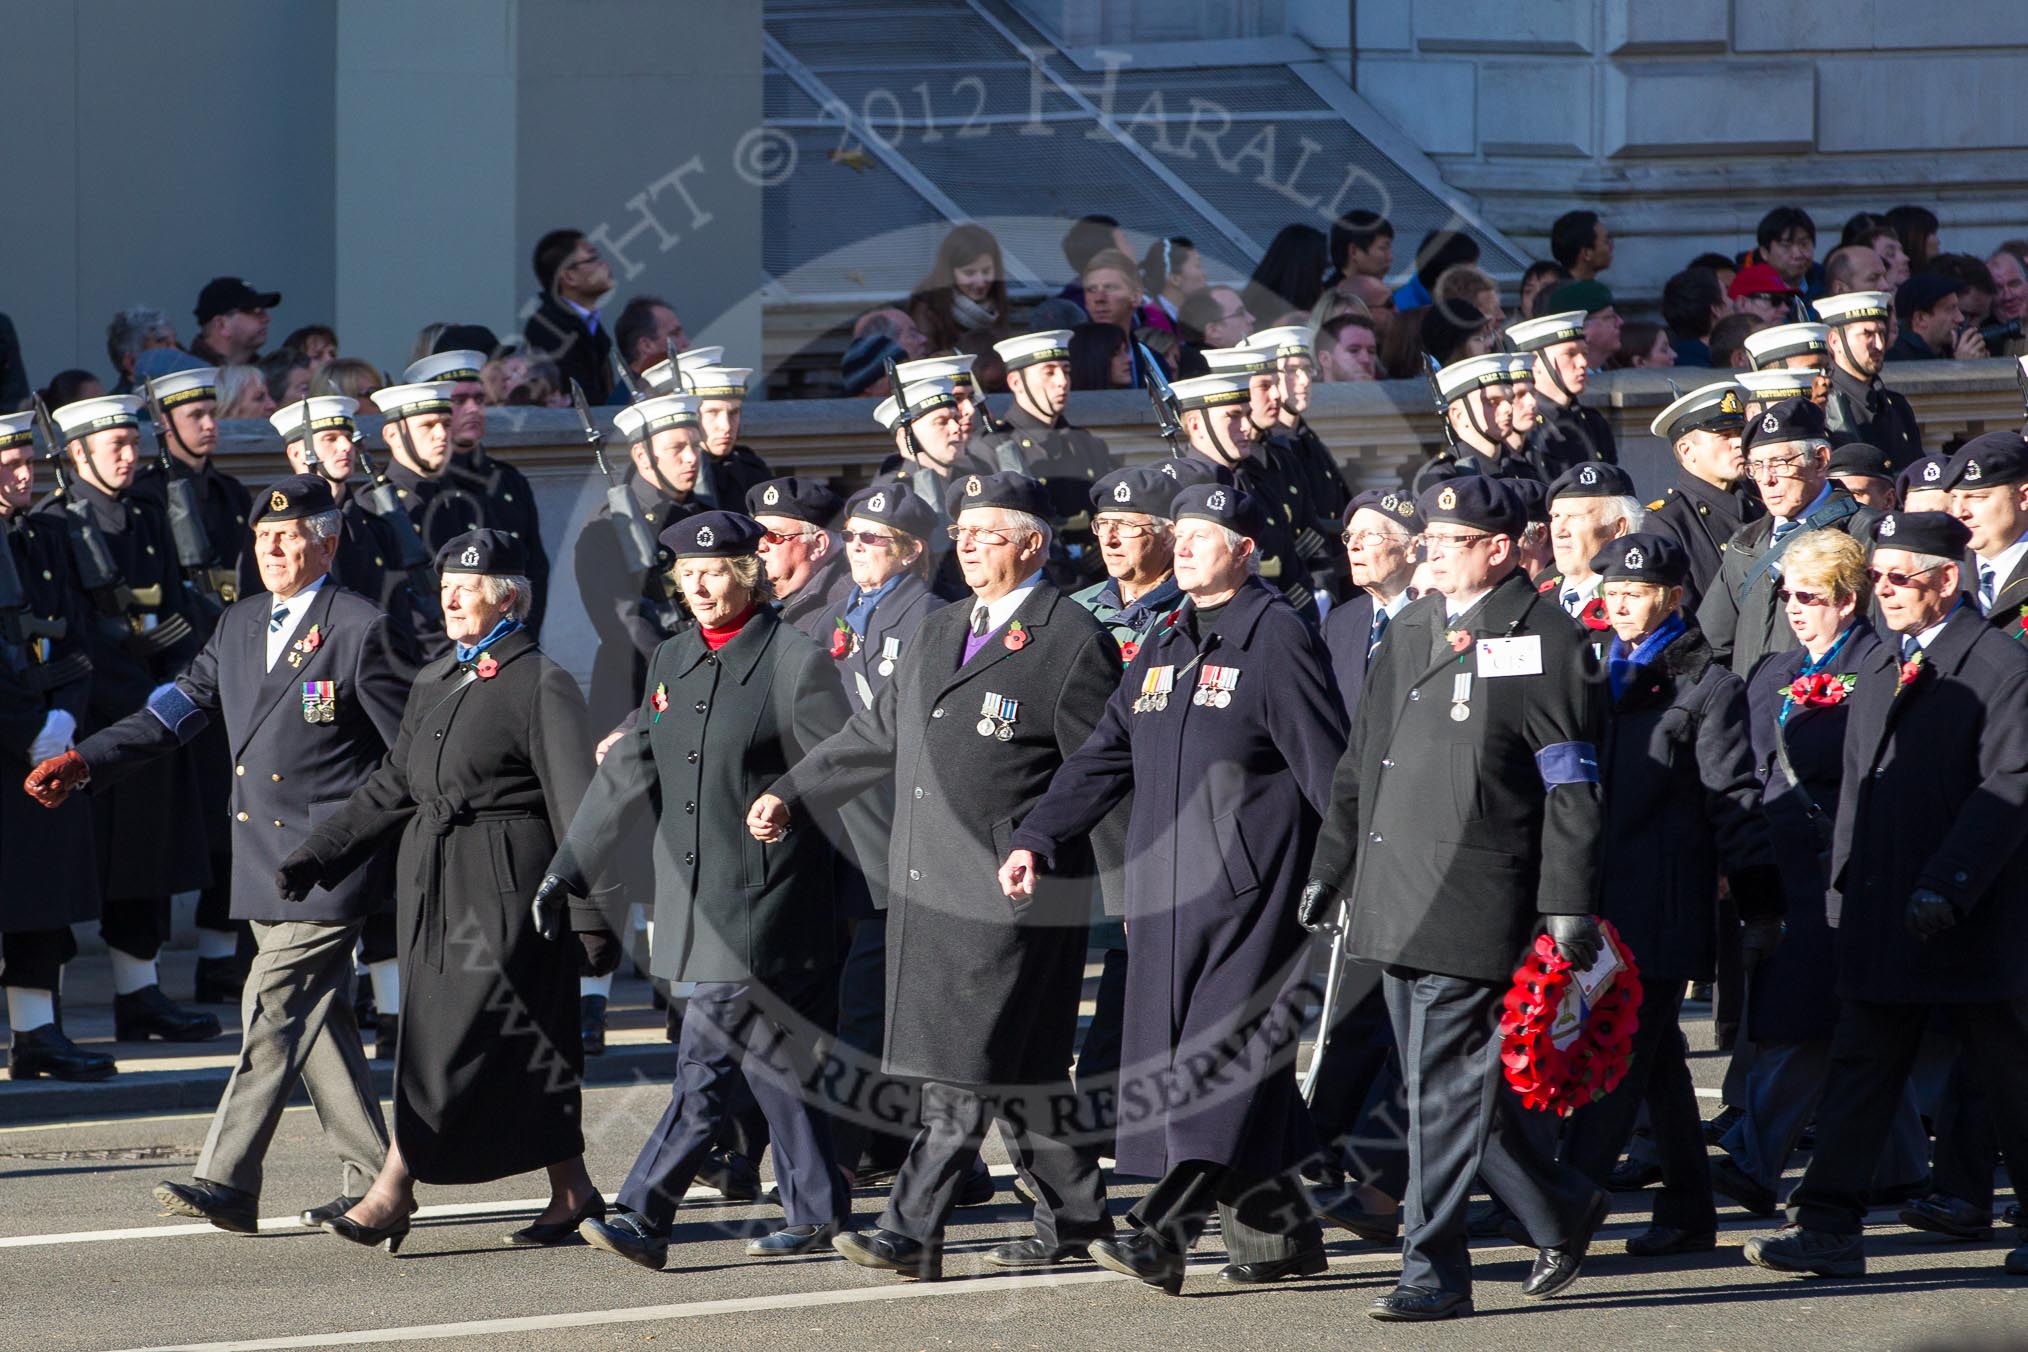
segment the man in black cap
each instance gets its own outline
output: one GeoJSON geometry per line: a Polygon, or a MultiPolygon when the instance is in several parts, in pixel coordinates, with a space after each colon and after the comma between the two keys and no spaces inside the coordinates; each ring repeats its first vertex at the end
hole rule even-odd
{"type": "Polygon", "coordinates": [[[1397,1290],[1373,1302],[1367,1313],[1381,1320],[1439,1320],[1471,1312],[1471,1268],[1465,1226],[1471,1179],[1481,1173],[1541,1248],[1521,1294],[1531,1300],[1554,1297],[1573,1281],[1611,1202],[1576,1171],[1545,1157],[1518,1120],[1521,1104],[1503,1085],[1496,1014],[1517,963],[1543,925],[1564,957],[1582,969],[1597,957],[1602,812],[1597,750],[1605,716],[1597,669],[1576,625],[1520,573],[1513,548],[1524,514],[1504,481],[1468,474],[1435,486],[1418,499],[1434,593],[1413,604],[1391,625],[1368,677],[1304,891],[1301,920],[1315,929],[1332,923],[1343,898],[1351,907],[1348,953],[1383,965],[1386,996],[1409,1090],[1409,1166],[1404,1263],[1397,1290]]]}
{"type": "Polygon", "coordinates": [[[1602,579],[1592,570],[1592,562],[1609,541],[1640,529],[1644,510],[1634,494],[1631,477],[1616,466],[1600,462],[1583,462],[1564,471],[1548,488],[1550,539],[1559,573],[1538,582],[1538,589],[1553,596],[1560,606],[1595,636],[1607,628],[1603,604],[1596,604],[1602,579]]]}
{"type": "MultiPolygon", "coordinates": [[[[1856,677],[1832,851],[1828,913],[1837,930],[1839,1016],[1827,1086],[1817,1113],[1817,1148],[1789,1203],[1789,1228],[1747,1241],[1745,1259],[1780,1272],[1856,1277],[1865,1271],[1862,1225],[1870,1186],[1908,1076],[1932,1019],[1946,1018],[1984,1082],[2000,1146],[2010,1160],[2028,1160],[2028,1065],[2019,1052],[2028,1037],[2028,905],[2024,905],[2024,825],[2028,825],[2028,651],[1992,627],[1962,595],[1962,559],[1971,539],[1963,523],[1944,514],[1894,512],[1873,524],[1870,568],[1879,614],[1894,638],[1856,677]]],[[[2028,1244],[2006,1255],[2008,1273],[2028,1276],[2028,1244]]]]}
{"type": "Polygon", "coordinates": [[[845,800],[891,777],[896,803],[889,862],[889,952],[884,1069],[923,1080],[921,1124],[875,1233],[839,1235],[832,1243],[854,1263],[920,1278],[941,1276],[944,1223],[987,1130],[1000,1117],[1037,1202],[1035,1236],[997,1247],[987,1257],[996,1266],[1027,1268],[1061,1263],[1112,1232],[1095,1153],[1072,1143],[1050,1100],[1067,1089],[1087,941],[1093,861],[1088,842],[1068,845],[1033,900],[1012,908],[995,879],[1012,830],[1095,727],[1121,677],[1117,646],[1099,622],[1042,578],[1050,543],[1049,498],[1037,482],[1014,474],[980,474],[956,483],[948,507],[959,532],[957,554],[973,596],[927,617],[873,709],[861,712],[754,802],[748,824],[757,840],[778,842],[799,814],[845,800]]]}
{"type": "Polygon", "coordinates": [[[1741,443],[1744,426],[1744,405],[1738,386],[1727,380],[1704,385],[1678,397],[1653,420],[1650,431],[1671,444],[1677,467],[1676,481],[1662,497],[1648,503],[1643,529],[1670,537],[1683,551],[1687,561],[1682,608],[1686,615],[1695,615],[1706,588],[1718,572],[1730,540],[1739,529],[1765,512],[1750,476],[1741,443]]]}
{"type": "Polygon", "coordinates": [[[1611,709],[1599,762],[1605,793],[1604,914],[1638,962],[1642,993],[1627,1075],[1612,1092],[1577,1109],[1566,1132],[1561,1158],[1604,1187],[1642,1109],[1646,1108],[1662,1179],[1649,1230],[1628,1240],[1627,1252],[1639,1258],[1713,1249],[1716,1219],[1701,1118],[1678,1023],[1687,982],[1714,979],[1720,871],[1753,938],[1747,947],[1762,952],[1778,937],[1783,900],[1766,824],[1761,817],[1744,682],[1721,665],[1679,610],[1688,559],[1670,537],[1637,531],[1609,542],[1590,562],[1612,634],[1606,660],[1611,709]],[[1680,752],[1669,729],[1687,729],[1680,752]]]}
{"type": "Polygon", "coordinates": [[[194,312],[199,331],[189,348],[191,354],[210,366],[245,365],[256,362],[266,341],[270,322],[268,311],[282,302],[280,292],[259,292],[237,277],[217,277],[208,282],[200,292],[194,312]]]}
{"type": "Polygon", "coordinates": [[[28,791],[50,807],[87,780],[104,785],[174,752],[214,719],[222,719],[235,763],[229,810],[234,829],[232,915],[252,922],[258,946],[242,995],[243,1046],[189,1183],[162,1182],[154,1196],[168,1210],[238,1233],[256,1233],[264,1156],[299,1081],[306,1087],[345,1169],[337,1200],[303,1213],[307,1226],[348,1209],[378,1170],[389,1142],[352,1011],[352,953],[363,918],[386,902],[392,880],[391,853],[332,889],[318,888],[301,902],[284,902],[275,888],[278,865],[308,834],[317,808],[345,798],[372,773],[397,735],[408,688],[390,658],[387,618],[374,606],[329,580],[341,523],[331,490],[320,477],[301,475],[279,481],[256,500],[254,556],[264,589],[229,607],[189,667],[150,696],[146,706],[35,769],[28,791]]]}
{"type": "Polygon", "coordinates": [[[787,476],[760,483],[747,491],[745,509],[766,530],[759,549],[785,620],[825,647],[837,613],[852,585],[837,527],[843,504],[839,496],[820,480],[787,476]]]}
{"type": "Polygon", "coordinates": [[[1836,438],[1865,441],[1882,449],[1898,471],[1923,454],[1922,431],[1906,398],[1882,384],[1881,374],[1886,355],[1893,300],[1886,292],[1862,291],[1827,296],[1813,303],[1818,317],[1830,327],[1831,391],[1824,408],[1828,429],[1836,438]]]}
{"type": "Polygon", "coordinates": [[[1858,534],[1879,515],[1859,504],[1829,477],[1830,442],[1823,412],[1807,399],[1788,399],[1769,408],[1747,431],[1747,465],[1770,515],[1743,526],[1729,541],[1719,573],[1701,601],[1696,617],[1717,658],[1746,680],[1765,655],[1798,647],[1800,641],[1784,617],[1777,593],[1780,587],[1780,557],[1788,542],[1804,530],[1836,529],[1858,534]]]}
{"type": "Polygon", "coordinates": [[[1951,497],[1945,476],[1952,456],[1932,451],[1902,467],[1895,479],[1896,500],[1900,510],[1911,512],[1950,512],[1951,497]]]}
{"type": "Polygon", "coordinates": [[[1985,356],[1984,346],[1974,329],[1967,343],[1960,344],[1960,330],[1965,327],[1959,299],[1967,289],[1963,282],[1939,273],[1918,273],[1902,283],[1895,293],[1895,307],[1901,334],[1886,353],[1886,361],[1931,360],[1949,357],[1985,356]],[[1977,350],[1966,350],[1974,343],[1977,350]]]}
{"type": "Polygon", "coordinates": [[[1833,446],[1829,462],[1829,473],[1832,480],[1864,507],[1877,511],[1893,510],[1897,505],[1894,471],[1890,460],[1880,449],[1863,442],[1852,441],[1833,446]]]}
{"type": "Polygon", "coordinates": [[[1973,567],[1971,593],[1980,611],[2000,630],[2024,642],[2024,625],[2028,625],[2028,441],[2016,432],[1986,432],[1963,445],[1948,464],[1943,481],[1951,491],[1949,512],[1968,528],[1973,567]]]}

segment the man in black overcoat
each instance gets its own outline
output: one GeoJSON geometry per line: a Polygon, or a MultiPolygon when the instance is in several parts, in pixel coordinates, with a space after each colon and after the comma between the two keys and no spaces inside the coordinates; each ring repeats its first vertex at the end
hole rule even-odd
{"type": "Polygon", "coordinates": [[[1035,1237],[995,1248],[988,1261],[1011,1268],[1061,1263],[1111,1231],[1095,1154],[1067,1139],[1077,1124],[1056,1121],[1053,1103],[1074,1103],[1067,1089],[1088,934],[1093,861],[1086,845],[1068,847],[1032,902],[1014,908],[995,881],[1015,828],[1068,756],[1087,739],[1121,676],[1116,643],[1100,624],[1040,575],[1049,550],[1048,501],[1039,484],[1018,474],[980,474],[959,480],[947,507],[963,533],[956,549],[974,597],[929,616],[874,704],[802,761],[754,804],[748,821],[758,838],[773,839],[809,806],[841,801],[892,776],[896,805],[889,853],[885,1070],[922,1079],[922,1122],[875,1235],[840,1234],[833,1244],[855,1263],[924,1278],[941,1275],[943,1224],[994,1119],[1008,1127],[1016,1160],[1037,1200],[1035,1237]]]}
{"type": "MultiPolygon", "coordinates": [[[[1906,1081],[1931,1018],[1946,1018],[1983,1077],[2001,1149],[2010,1160],[2028,1160],[2028,1068],[2019,1051],[2028,1039],[2028,908],[2022,895],[2024,840],[2028,840],[2028,651],[1991,626],[1960,593],[1968,529],[1943,513],[1883,514],[1871,532],[1871,568],[1879,614],[1894,638],[1858,676],[1845,743],[1845,777],[1833,837],[1829,917],[1837,928],[1839,1014],[1814,1156],[1789,1203],[1790,1228],[1746,1243],[1746,1260],[1775,1271],[1856,1277],[1865,1271],[1861,1230],[1869,1188],[1906,1081]]],[[[2007,1271],[2028,1276],[2028,1244],[2007,1255],[2007,1271]]]]}
{"type": "Polygon", "coordinates": [[[1741,393],[1735,382],[1728,380],[1704,385],[1676,399],[1651,421],[1651,432],[1670,443],[1677,463],[1677,479],[1661,498],[1650,501],[1643,529],[1670,537],[1687,555],[1688,567],[1683,608],[1686,615],[1695,615],[1704,592],[1718,573],[1730,541],[1743,526],[1765,514],[1758,491],[1748,474],[1741,440],[1745,422],[1741,393]]]}
{"type": "Polygon", "coordinates": [[[306,1225],[343,1212],[358,1200],[351,1172],[370,1180],[379,1170],[389,1142],[352,1012],[352,953],[363,919],[388,896],[388,868],[369,868],[296,904],[282,902],[275,883],[279,863],[375,769],[396,734],[407,692],[389,657],[386,617],[368,602],[329,581],[340,523],[330,489],[320,477],[301,475],[279,481],[256,501],[254,554],[267,589],[229,607],[196,659],[139,710],[36,768],[29,791],[51,806],[87,780],[102,787],[187,743],[214,719],[222,719],[232,757],[233,918],[251,921],[258,946],[242,995],[244,1044],[189,1184],[164,1181],[154,1193],[164,1207],[238,1233],[255,1233],[265,1154],[299,1080],[307,1089],[346,1170],[338,1199],[304,1214],[306,1225]]]}
{"type": "Polygon", "coordinates": [[[1304,924],[1327,925],[1343,897],[1352,903],[1347,951],[1384,967],[1385,991],[1408,1086],[1410,1162],[1403,1269],[1398,1290],[1373,1302],[1368,1313],[1382,1320],[1440,1319],[1471,1312],[1471,1272],[1464,1225],[1471,1178],[1480,1173],[1541,1247],[1523,1297],[1544,1300],[1572,1283],[1610,1201],[1577,1171],[1543,1156],[1519,1122],[1520,1100],[1503,1083],[1496,1027],[1500,1003],[1523,953],[1545,924],[1566,959],[1583,968],[1596,958],[1601,808],[1597,755],[1603,715],[1600,684],[1581,632],[1520,570],[1514,547],[1526,521],[1521,498],[1502,480],[1467,474],[1432,487],[1418,501],[1435,594],[1414,602],[1393,624],[1367,680],[1303,897],[1304,924]]]}

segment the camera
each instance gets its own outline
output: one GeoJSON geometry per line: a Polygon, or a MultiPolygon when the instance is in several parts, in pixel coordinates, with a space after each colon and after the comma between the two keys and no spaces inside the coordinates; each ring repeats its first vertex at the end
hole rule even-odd
{"type": "Polygon", "coordinates": [[[1996,351],[2003,344],[2013,339],[2020,338],[2023,334],[2023,322],[2019,318],[2005,322],[1991,322],[1981,325],[1977,330],[1989,351],[1996,351]]]}

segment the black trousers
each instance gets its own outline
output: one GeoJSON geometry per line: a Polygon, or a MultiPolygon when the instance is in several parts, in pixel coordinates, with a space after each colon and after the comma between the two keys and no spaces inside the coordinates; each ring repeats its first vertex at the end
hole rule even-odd
{"type": "Polygon", "coordinates": [[[1109,1236],[1113,1233],[1095,1150],[1052,1136],[1048,1089],[990,1089],[931,1081],[922,1085],[922,1124],[898,1173],[880,1226],[931,1247],[938,1246],[959,1187],[976,1164],[979,1147],[995,1120],[1000,1120],[1018,1169],[1037,1199],[1034,1214],[1035,1236],[1047,1244],[1066,1244],[1109,1236]]]}
{"type": "Polygon", "coordinates": [[[1933,1190],[1967,1203],[1990,1215],[1993,1209],[1995,1172],[1998,1165],[1999,1141],[1992,1119],[1991,1097],[1977,1067],[1961,1054],[1955,1061],[1934,1115],[1933,1190]]]}
{"type": "Polygon", "coordinates": [[[67,926],[47,929],[12,931],[0,936],[0,985],[47,991],[53,994],[59,991],[62,967],[77,955],[78,948],[73,932],[67,926]]]}
{"type": "Polygon", "coordinates": [[[1186,1253],[1200,1236],[1215,1205],[1219,1211],[1227,1253],[1234,1263],[1280,1261],[1323,1246],[1321,1230],[1297,1177],[1293,1173],[1263,1178],[1208,1161],[1188,1160],[1174,1165],[1130,1213],[1129,1219],[1155,1234],[1167,1248],[1186,1253]]]}
{"type": "Polygon", "coordinates": [[[107,898],[103,901],[100,926],[101,935],[109,946],[142,961],[153,961],[171,933],[171,897],[165,896],[156,898],[107,898]]]}
{"type": "Polygon", "coordinates": [[[1379,970],[1369,964],[1349,963],[1344,974],[1338,1016],[1326,1044],[1309,1107],[1315,1132],[1324,1146],[1324,1173],[1361,1182],[1399,1200],[1407,1181],[1407,1104],[1398,1052],[1379,970]]]}
{"type": "Polygon", "coordinates": [[[684,1195],[726,1120],[732,1083],[742,1071],[772,1130],[776,1174],[787,1225],[822,1225],[847,1218],[850,1200],[837,1169],[827,1118],[814,1102],[815,1048],[802,1020],[775,995],[745,983],[699,983],[683,1011],[677,1074],[669,1105],[636,1161],[618,1197],[619,1205],[642,1215],[656,1230],[667,1230],[684,1195]]]}
{"type": "Polygon", "coordinates": [[[854,922],[838,982],[838,1027],[831,1055],[838,1064],[830,1082],[833,1137],[840,1166],[857,1171],[864,1162],[883,1169],[898,1168],[914,1135],[914,1086],[903,1087],[880,1070],[884,1039],[885,911],[877,911],[854,922]],[[908,1131],[897,1131],[889,1125],[900,1102],[911,1104],[907,1112],[908,1131]]]}
{"type": "Polygon", "coordinates": [[[1580,1172],[1556,1160],[1523,1125],[1521,1101],[1506,1085],[1501,1071],[1497,1025],[1502,985],[1393,966],[1384,973],[1384,989],[1400,1052],[1409,1109],[1409,1177],[1404,1202],[1405,1243],[1400,1285],[1469,1295],[1472,1288],[1465,1219],[1475,1177],[1481,1177],[1541,1247],[1557,1247],[1575,1238],[1587,1218],[1597,1190],[1580,1172]]]}
{"type": "Polygon", "coordinates": [[[1662,1175],[1662,1188],[1655,1196],[1652,1223],[1696,1233],[1716,1232],[1716,1212],[1696,1096],[1685,1054],[1679,1019],[1686,983],[1659,978],[1644,986],[1629,1069],[1614,1092],[1575,1111],[1565,1135],[1561,1158],[1603,1188],[1644,1105],[1648,1110],[1651,1133],[1662,1175]]]}
{"type": "MultiPolygon", "coordinates": [[[[391,909],[370,915],[362,924],[359,951],[360,960],[369,965],[377,962],[394,959],[397,955],[397,938],[396,917],[391,909]]],[[[397,1011],[382,1011],[391,1014],[397,1011]]]]}
{"type": "Polygon", "coordinates": [[[1090,1125],[1107,1140],[1098,1147],[1100,1155],[1112,1155],[1111,1136],[1116,1126],[1118,1083],[1122,1049],[1128,954],[1124,947],[1104,950],[1100,977],[1095,994],[1094,1013],[1081,1042],[1075,1064],[1074,1080],[1082,1111],[1092,1114],[1090,1125]]]}
{"type": "Polygon", "coordinates": [[[1931,1017],[1947,1018],[1963,1044],[1963,1055],[1985,1079],[1990,1119],[2001,1150],[2012,1160],[2028,1160],[2028,1060],[2021,1051],[2028,1043],[2028,998],[2001,1001],[1938,1005],[1841,1001],[1828,1084],[1818,1111],[1816,1151],[1789,1202],[1789,1219],[1809,1229],[1853,1235],[1860,1233],[1869,1187],[1931,1017]]]}

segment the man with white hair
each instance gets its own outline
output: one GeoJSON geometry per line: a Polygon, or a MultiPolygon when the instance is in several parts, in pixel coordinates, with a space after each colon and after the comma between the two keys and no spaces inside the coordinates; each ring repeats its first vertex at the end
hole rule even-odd
{"type": "Polygon", "coordinates": [[[1645,512],[1634,494],[1631,478],[1616,465],[1589,461],[1570,467],[1549,487],[1550,539],[1559,574],[1541,581],[1537,590],[1552,594],[1563,609],[1595,634],[1608,629],[1599,592],[1601,579],[1591,571],[1591,562],[1610,540],[1639,530],[1645,512]]]}
{"type": "Polygon", "coordinates": [[[279,481],[255,501],[254,555],[264,589],[227,608],[205,646],[175,680],[156,688],[144,707],[37,766],[27,782],[30,795],[52,808],[89,780],[102,786],[186,744],[214,719],[222,719],[235,762],[229,810],[234,831],[232,916],[252,923],[257,946],[242,998],[244,1046],[213,1119],[191,1183],[162,1182],[154,1192],[162,1207],[244,1235],[257,1231],[264,1156],[299,1080],[307,1089],[345,1170],[337,1199],[301,1214],[311,1227],[350,1208],[379,1169],[389,1141],[352,1011],[352,951],[363,921],[390,894],[392,855],[295,904],[283,901],[275,884],[279,864],[310,830],[314,805],[344,799],[373,772],[396,737],[407,690],[391,659],[387,619],[374,605],[329,581],[341,523],[332,490],[321,477],[299,475],[279,481]]]}

